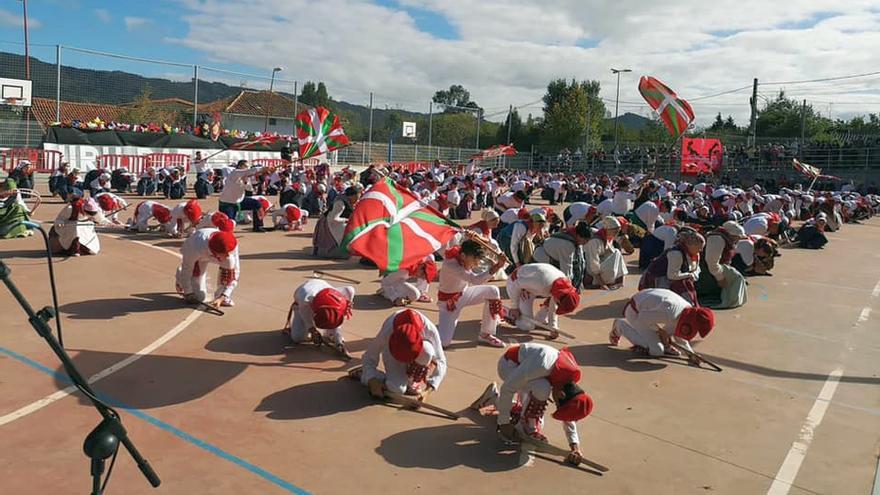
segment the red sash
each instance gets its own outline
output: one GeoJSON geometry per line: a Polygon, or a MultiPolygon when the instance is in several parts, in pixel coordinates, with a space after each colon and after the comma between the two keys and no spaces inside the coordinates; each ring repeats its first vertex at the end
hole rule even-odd
{"type": "Polygon", "coordinates": [[[508,347],[504,354],[504,358],[517,364],[519,364],[519,359],[518,354],[520,349],[520,345],[513,345],[508,347]]]}
{"type": "Polygon", "coordinates": [[[456,308],[456,303],[460,298],[463,292],[448,293],[440,291],[438,294],[438,300],[446,303],[446,307],[448,311],[454,311],[456,308]]]}

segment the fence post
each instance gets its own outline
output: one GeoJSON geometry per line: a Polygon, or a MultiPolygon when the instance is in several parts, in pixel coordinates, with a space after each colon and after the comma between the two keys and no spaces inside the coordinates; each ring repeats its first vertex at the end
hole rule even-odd
{"type": "Polygon", "coordinates": [[[59,43],[56,47],[56,90],[55,121],[60,123],[61,119],[60,99],[61,95],[61,65],[62,47],[59,43]]]}
{"type": "Polygon", "coordinates": [[[193,127],[197,126],[198,122],[198,92],[199,70],[199,66],[194,64],[194,74],[193,78],[194,84],[194,95],[193,106],[194,104],[193,113],[193,127]]]}

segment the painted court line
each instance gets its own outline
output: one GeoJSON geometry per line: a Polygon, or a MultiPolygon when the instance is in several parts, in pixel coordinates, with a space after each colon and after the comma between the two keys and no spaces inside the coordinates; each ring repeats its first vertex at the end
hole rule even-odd
{"type": "MultiPolygon", "coordinates": [[[[787,495],[798,474],[813,439],[815,430],[821,423],[835,393],[841,377],[844,371],[843,366],[839,365],[836,369],[831,372],[825,382],[799,433],[798,437],[791,446],[766,495],[787,495]]],[[[862,308],[857,321],[854,326],[858,326],[868,320],[872,310],[867,306],[862,308]]],[[[852,334],[848,340],[847,349],[852,351],[852,334]]],[[[880,286],[880,281],[875,289],[880,286]]],[[[877,494],[875,485],[874,493],[877,494]]]]}
{"type": "Polygon", "coordinates": [[[839,367],[830,373],[821,391],[801,428],[798,438],[792,445],[767,493],[769,495],[784,495],[788,493],[804,460],[814,436],[815,429],[819,426],[835,393],[844,369],[839,367]]]}
{"type": "MultiPolygon", "coordinates": [[[[138,409],[131,408],[111,398],[99,393],[98,397],[103,401],[117,408],[123,409],[136,417],[172,434],[185,441],[216,456],[233,463],[287,491],[299,495],[310,495],[308,492],[253,464],[241,458],[227,452],[205,441],[191,435],[176,427],[138,409]]],[[[24,364],[53,377],[58,380],[70,383],[69,377],[13,351],[0,347],[0,353],[10,357],[24,364]]]]}
{"type": "MultiPolygon", "coordinates": [[[[130,365],[159,348],[184,330],[204,313],[196,309],[180,323],[160,337],[142,349],[122,360],[88,378],[90,385],[130,365]]],[[[54,403],[76,392],[75,386],[69,386],[4,415],[0,417],[0,427],[26,416],[54,403]]],[[[179,258],[181,254],[140,241],[131,241],[174,255],[179,258]]],[[[123,239],[116,236],[108,236],[118,239],[123,239]]]]}
{"type": "Polygon", "coordinates": [[[880,297],[880,281],[879,279],[873,290],[871,294],[873,298],[877,298],[880,297]]]}

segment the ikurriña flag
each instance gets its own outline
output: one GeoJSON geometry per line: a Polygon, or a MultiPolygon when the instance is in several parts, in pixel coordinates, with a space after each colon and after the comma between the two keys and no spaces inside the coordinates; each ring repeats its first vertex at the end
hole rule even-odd
{"type": "Polygon", "coordinates": [[[414,193],[386,177],[369,188],[356,204],[347,224],[340,247],[374,262],[382,273],[395,271],[409,267],[439,249],[453,237],[457,230],[455,225],[435,209],[419,200],[414,193]]]}
{"type": "Polygon", "coordinates": [[[296,117],[296,133],[299,145],[299,160],[304,160],[313,156],[325,154],[329,152],[350,145],[349,140],[342,127],[338,116],[324,107],[308,108],[296,117]]]}
{"type": "Polygon", "coordinates": [[[648,104],[657,112],[670,134],[676,139],[684,133],[695,119],[695,115],[691,106],[686,100],[678,97],[676,93],[656,78],[649,76],[642,76],[639,83],[639,91],[648,104]]]}

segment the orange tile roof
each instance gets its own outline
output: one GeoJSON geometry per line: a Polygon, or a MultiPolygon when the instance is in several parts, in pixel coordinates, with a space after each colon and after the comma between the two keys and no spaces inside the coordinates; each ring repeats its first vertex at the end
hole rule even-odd
{"type": "Polygon", "coordinates": [[[239,94],[205,104],[200,106],[200,113],[211,113],[216,112],[243,115],[266,116],[266,105],[270,103],[269,111],[272,117],[292,119],[295,117],[295,109],[294,100],[283,95],[273,92],[270,100],[268,91],[257,91],[243,90],[239,94]]]}
{"type": "MultiPolygon", "coordinates": [[[[97,117],[106,122],[116,120],[124,108],[114,105],[91,103],[79,103],[60,101],[61,109],[60,116],[62,121],[69,120],[91,121],[97,117]]],[[[30,110],[33,117],[45,127],[49,123],[56,121],[56,103],[54,99],[34,97],[32,100],[32,105],[30,110]]]]}

